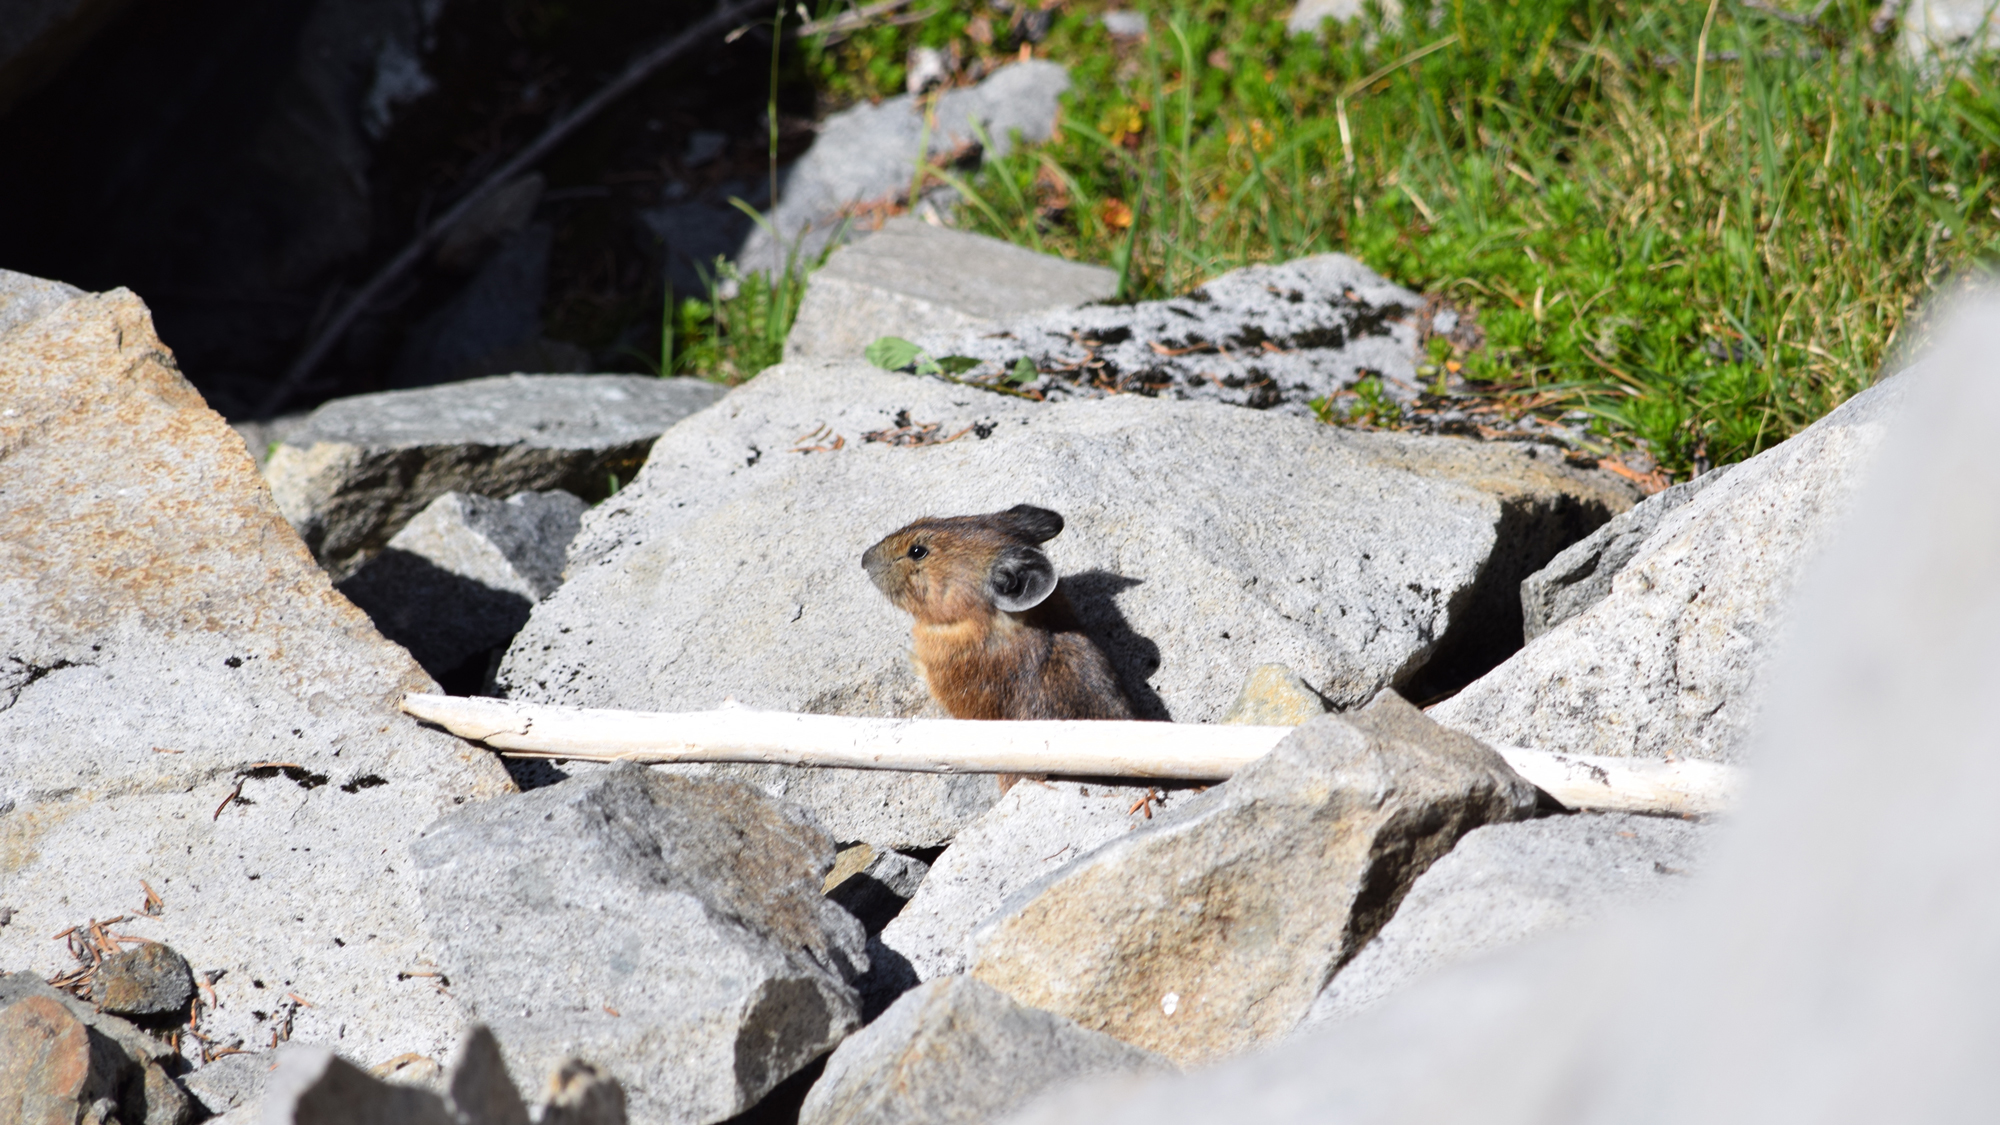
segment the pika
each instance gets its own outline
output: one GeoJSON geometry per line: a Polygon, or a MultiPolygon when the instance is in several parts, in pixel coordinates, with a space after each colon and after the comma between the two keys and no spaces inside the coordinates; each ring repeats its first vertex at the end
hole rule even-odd
{"type": "Polygon", "coordinates": [[[1064,719],[1131,719],[1134,711],[1106,655],[1086,636],[1059,585],[1053,564],[1037,546],[1062,532],[1065,520],[1055,511],[1022,504],[998,513],[917,520],[887,536],[863,553],[862,564],[877,587],[898,607],[914,616],[913,653],[932,695],[956,718],[991,720],[1064,719]]]}

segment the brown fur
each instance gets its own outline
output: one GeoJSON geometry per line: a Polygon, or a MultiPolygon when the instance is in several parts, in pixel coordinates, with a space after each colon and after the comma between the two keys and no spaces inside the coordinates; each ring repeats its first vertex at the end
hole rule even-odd
{"type": "Polygon", "coordinates": [[[889,535],[864,554],[863,565],[891,602],[914,616],[913,651],[931,693],[955,717],[965,719],[1130,719],[1133,710],[1105,654],[1085,635],[1059,584],[1034,606],[1017,612],[995,605],[995,567],[1012,563],[1045,570],[1053,581],[1053,568],[1034,546],[1059,532],[1063,523],[1057,514],[1023,505],[1005,512],[974,516],[921,519],[889,535]],[[911,547],[921,547],[922,558],[911,558],[911,547]]]}

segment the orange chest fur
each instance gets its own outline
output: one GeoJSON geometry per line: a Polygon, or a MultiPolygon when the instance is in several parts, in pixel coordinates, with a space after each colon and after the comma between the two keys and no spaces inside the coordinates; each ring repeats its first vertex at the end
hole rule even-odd
{"type": "Polygon", "coordinates": [[[1035,650],[1046,637],[1004,613],[943,624],[917,623],[913,630],[913,655],[931,692],[955,718],[994,719],[1005,717],[1009,700],[1022,688],[1021,678],[1034,676],[1040,664],[1035,650]]]}

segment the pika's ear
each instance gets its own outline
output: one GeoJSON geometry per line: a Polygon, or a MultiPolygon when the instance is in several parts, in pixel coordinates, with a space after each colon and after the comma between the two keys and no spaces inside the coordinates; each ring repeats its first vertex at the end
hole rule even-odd
{"type": "Polygon", "coordinates": [[[1041,543],[1053,538],[1062,532],[1066,523],[1060,514],[1051,510],[1020,503],[1001,514],[1006,525],[1011,532],[1032,543],[1041,543]]]}
{"type": "Polygon", "coordinates": [[[1011,612],[1022,612],[1037,606],[1053,592],[1057,581],[1053,565],[1046,555],[1033,547],[1013,546],[1002,551],[995,561],[987,579],[988,592],[997,608],[1011,612]]]}

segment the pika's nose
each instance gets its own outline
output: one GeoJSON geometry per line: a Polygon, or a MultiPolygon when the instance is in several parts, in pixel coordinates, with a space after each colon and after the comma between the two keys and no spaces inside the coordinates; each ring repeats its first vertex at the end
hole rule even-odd
{"type": "Polygon", "coordinates": [[[876,584],[880,585],[888,565],[888,559],[882,544],[879,543],[865,551],[862,557],[862,565],[876,584]]]}

